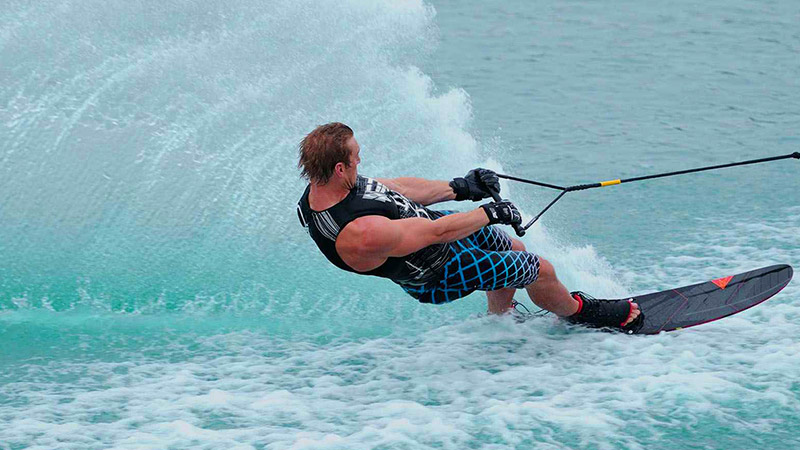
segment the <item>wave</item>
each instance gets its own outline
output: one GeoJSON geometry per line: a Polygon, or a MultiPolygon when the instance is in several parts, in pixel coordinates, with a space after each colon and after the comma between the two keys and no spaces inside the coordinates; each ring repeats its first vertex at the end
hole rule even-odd
{"type": "MultiPolygon", "coordinates": [[[[14,62],[0,71],[0,117],[4,126],[0,131],[0,223],[4,231],[0,247],[8,262],[0,270],[0,309],[39,308],[66,310],[81,305],[122,312],[183,311],[268,311],[298,302],[306,309],[348,298],[402,295],[391,283],[339,273],[322,258],[297,223],[293,207],[304,187],[296,169],[296,147],[300,139],[317,124],[340,120],[352,126],[363,148],[361,172],[376,176],[409,175],[448,179],[481,163],[493,165],[496,141],[482,146],[471,134],[472,113],[468,94],[459,88],[440,92],[418,67],[436,45],[435,9],[419,1],[349,1],[339,2],[283,1],[167,2],[155,6],[125,2],[37,2],[33,7],[15,3],[3,13],[0,59],[14,62]]],[[[543,230],[536,242],[546,248],[555,245],[543,230]]]]}

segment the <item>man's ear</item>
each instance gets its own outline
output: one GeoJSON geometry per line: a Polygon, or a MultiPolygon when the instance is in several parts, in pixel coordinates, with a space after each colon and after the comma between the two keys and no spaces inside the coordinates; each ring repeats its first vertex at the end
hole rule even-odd
{"type": "Polygon", "coordinates": [[[339,176],[343,176],[345,172],[345,168],[346,168],[343,162],[339,162],[335,165],[334,169],[334,173],[338,175],[339,176]]]}

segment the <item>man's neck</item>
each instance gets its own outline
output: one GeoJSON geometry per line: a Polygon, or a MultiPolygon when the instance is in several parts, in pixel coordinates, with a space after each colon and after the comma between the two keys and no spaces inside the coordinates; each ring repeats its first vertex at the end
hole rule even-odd
{"type": "Polygon", "coordinates": [[[312,183],[309,195],[309,205],[313,211],[322,211],[331,207],[343,200],[348,195],[350,191],[346,186],[339,184],[334,185],[332,181],[324,185],[312,183]]]}

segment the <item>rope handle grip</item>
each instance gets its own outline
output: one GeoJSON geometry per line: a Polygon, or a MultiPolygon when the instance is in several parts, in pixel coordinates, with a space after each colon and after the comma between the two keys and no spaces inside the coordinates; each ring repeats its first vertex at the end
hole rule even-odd
{"type": "MultiPolygon", "coordinates": [[[[518,237],[520,237],[524,236],[526,232],[524,227],[523,229],[521,224],[514,224],[513,227],[518,237]]],[[[498,192],[493,189],[489,189],[490,192],[492,197],[495,202],[498,202],[503,201],[502,200],[498,192]]]]}

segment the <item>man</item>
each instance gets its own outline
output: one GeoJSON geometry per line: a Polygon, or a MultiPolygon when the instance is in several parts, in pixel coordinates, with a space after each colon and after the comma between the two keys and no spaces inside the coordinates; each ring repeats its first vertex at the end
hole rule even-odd
{"type": "Polygon", "coordinates": [[[360,148],[351,129],[342,123],[331,123],[317,127],[303,139],[299,148],[299,167],[309,183],[298,205],[299,219],[323,254],[337,267],[350,272],[389,278],[420,302],[438,304],[450,302],[478,290],[487,292],[489,312],[499,314],[510,311],[516,288],[525,288],[532,301],[538,306],[574,322],[592,326],[630,329],[638,325],[639,309],[632,301],[597,300],[579,292],[570,294],[557,278],[553,266],[546,260],[525,250],[523,243],[491,225],[498,224],[512,225],[521,223],[521,216],[515,206],[507,201],[485,203],[472,211],[460,213],[430,210],[426,206],[445,201],[482,200],[491,196],[491,190],[499,191],[499,180],[494,172],[484,169],[474,169],[464,177],[447,182],[413,178],[374,179],[358,176],[357,167],[360,162],[360,148]]]}

